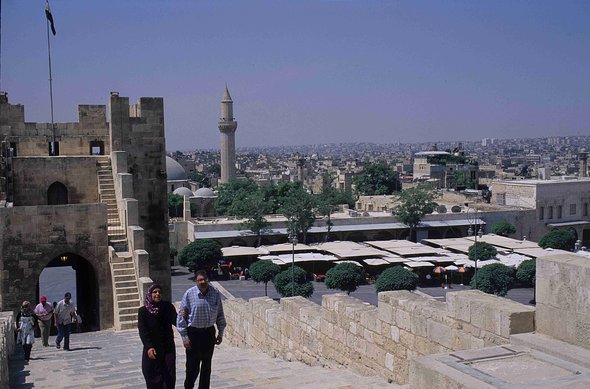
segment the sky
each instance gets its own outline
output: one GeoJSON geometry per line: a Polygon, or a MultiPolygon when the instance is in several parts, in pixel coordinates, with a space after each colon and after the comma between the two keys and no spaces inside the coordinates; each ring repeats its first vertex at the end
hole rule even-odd
{"type": "MultiPolygon", "coordinates": [[[[590,135],[590,1],[543,0],[443,1],[372,1],[244,0],[238,1],[152,0],[52,0],[50,4],[58,35],[50,37],[55,122],[77,122],[77,104],[107,104],[110,91],[117,91],[135,103],[139,97],[164,97],[167,150],[219,149],[220,139],[217,123],[220,115],[220,102],[226,83],[234,101],[234,115],[238,123],[236,147],[320,144],[354,142],[397,143],[575,135],[590,135]]],[[[24,104],[27,122],[50,122],[47,31],[43,0],[4,0],[1,4],[1,89],[7,92],[11,104],[24,104]]]]}

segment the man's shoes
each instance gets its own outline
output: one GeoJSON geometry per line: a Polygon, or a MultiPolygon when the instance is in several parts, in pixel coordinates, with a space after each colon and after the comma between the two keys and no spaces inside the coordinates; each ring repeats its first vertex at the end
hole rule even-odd
{"type": "Polygon", "coordinates": [[[64,348],[64,351],[71,351],[70,348],[64,348]]]}
{"type": "Polygon", "coordinates": [[[57,344],[56,342],[56,348],[59,349],[61,348],[60,344],[57,344]]]}

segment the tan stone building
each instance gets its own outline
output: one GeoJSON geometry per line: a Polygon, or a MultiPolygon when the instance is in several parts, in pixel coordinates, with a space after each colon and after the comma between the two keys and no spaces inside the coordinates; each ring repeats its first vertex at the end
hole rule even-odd
{"type": "Polygon", "coordinates": [[[87,330],[135,327],[137,310],[141,303],[142,290],[153,281],[161,283],[165,292],[170,294],[169,251],[167,220],[165,146],[162,98],[141,98],[137,104],[129,105],[129,99],[112,91],[108,108],[104,105],[79,105],[79,122],[50,124],[25,122],[24,106],[9,104],[6,92],[0,95],[0,243],[0,310],[17,310],[22,300],[38,301],[38,280],[43,268],[57,266],[72,266],[76,273],[76,290],[78,307],[87,330]],[[50,156],[50,143],[55,133],[56,156],[50,156]]]}

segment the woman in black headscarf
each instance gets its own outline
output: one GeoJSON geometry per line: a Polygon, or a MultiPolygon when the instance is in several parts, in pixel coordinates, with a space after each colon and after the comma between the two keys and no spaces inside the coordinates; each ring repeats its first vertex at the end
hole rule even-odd
{"type": "Polygon", "coordinates": [[[176,325],[177,312],[175,308],[170,302],[162,301],[162,289],[160,285],[154,284],[147,291],[143,308],[139,308],[138,315],[138,324],[139,334],[143,344],[142,363],[142,370],[148,389],[174,389],[176,378],[175,362],[176,354],[172,325],[176,325]]]}

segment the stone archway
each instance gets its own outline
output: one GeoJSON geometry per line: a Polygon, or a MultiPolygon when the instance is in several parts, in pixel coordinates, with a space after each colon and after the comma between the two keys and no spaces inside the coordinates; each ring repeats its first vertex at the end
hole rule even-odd
{"type": "Polygon", "coordinates": [[[50,185],[47,191],[47,205],[63,205],[68,204],[68,192],[67,188],[63,183],[56,181],[50,185]]]}
{"type": "MultiPolygon", "coordinates": [[[[98,275],[91,263],[85,258],[77,254],[69,252],[63,252],[51,259],[43,269],[59,267],[71,267],[75,272],[75,294],[76,298],[74,302],[76,304],[78,312],[82,318],[81,331],[95,331],[101,329],[100,295],[102,286],[99,282],[98,275]]],[[[48,294],[47,290],[38,290],[37,295],[41,294],[48,294]]],[[[60,300],[65,292],[74,292],[70,290],[63,290],[59,295],[60,300]]],[[[49,285],[46,289],[56,288],[49,285]]],[[[51,291],[54,296],[58,291],[51,291]]],[[[37,284],[39,289],[39,281],[37,284]]]]}

